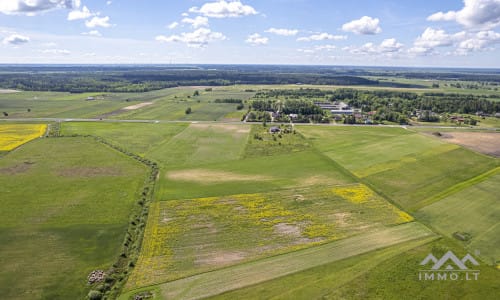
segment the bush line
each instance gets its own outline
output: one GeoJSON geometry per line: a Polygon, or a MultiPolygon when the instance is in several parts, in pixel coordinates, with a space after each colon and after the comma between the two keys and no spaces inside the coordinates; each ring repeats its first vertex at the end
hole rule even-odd
{"type": "Polygon", "coordinates": [[[60,129],[58,127],[56,131],[52,131],[51,137],[66,138],[76,137],[93,138],[98,142],[126,155],[150,168],[149,176],[145,180],[143,188],[137,203],[132,212],[126,233],[124,239],[121,252],[112,266],[106,273],[105,277],[103,282],[92,284],[92,289],[87,296],[87,299],[115,299],[119,296],[131,270],[135,267],[141,248],[148,216],[150,203],[153,201],[153,196],[157,177],[159,173],[159,168],[157,163],[149,159],[140,156],[108,141],[101,137],[90,135],[77,135],[65,136],[60,133],[60,129]]]}

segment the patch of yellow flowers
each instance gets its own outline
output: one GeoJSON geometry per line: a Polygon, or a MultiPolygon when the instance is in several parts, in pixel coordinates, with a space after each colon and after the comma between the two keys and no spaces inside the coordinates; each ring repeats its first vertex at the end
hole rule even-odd
{"type": "Polygon", "coordinates": [[[372,199],[375,195],[371,189],[366,186],[362,184],[358,184],[353,186],[341,187],[337,187],[332,189],[333,193],[353,203],[363,203],[367,202],[372,199]]]}
{"type": "Polygon", "coordinates": [[[40,137],[44,135],[48,126],[44,124],[0,124],[0,151],[10,151],[32,140],[40,137]]]}

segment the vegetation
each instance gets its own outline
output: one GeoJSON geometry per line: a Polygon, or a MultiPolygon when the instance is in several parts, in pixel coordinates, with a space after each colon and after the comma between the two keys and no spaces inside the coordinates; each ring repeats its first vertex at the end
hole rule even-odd
{"type": "MultiPolygon", "coordinates": [[[[111,270],[114,260],[119,256],[130,214],[135,205],[146,174],[146,168],[138,163],[91,138],[49,138],[36,140],[23,146],[0,159],[0,186],[2,186],[2,206],[0,222],[0,255],[3,267],[0,273],[0,288],[3,297],[15,299],[72,299],[81,298],[88,293],[87,275],[95,269],[111,270]]],[[[124,280],[118,277],[112,280],[124,280]]]]}
{"type": "Polygon", "coordinates": [[[47,125],[29,124],[0,124],[0,152],[5,151],[10,151],[32,140],[40,137],[44,135],[47,129],[47,125]]]}

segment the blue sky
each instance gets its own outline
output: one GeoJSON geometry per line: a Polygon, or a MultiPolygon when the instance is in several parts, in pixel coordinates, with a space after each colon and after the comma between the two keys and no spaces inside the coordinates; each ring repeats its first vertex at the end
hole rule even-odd
{"type": "Polygon", "coordinates": [[[443,0],[439,1],[353,0],[347,1],[307,0],[191,0],[173,1],[145,0],[0,0],[0,63],[160,63],[295,64],[407,66],[478,67],[500,67],[500,0],[443,0]]]}

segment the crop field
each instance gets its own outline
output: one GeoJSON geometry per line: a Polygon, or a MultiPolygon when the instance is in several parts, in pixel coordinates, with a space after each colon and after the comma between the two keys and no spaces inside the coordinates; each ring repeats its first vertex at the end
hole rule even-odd
{"type": "Polygon", "coordinates": [[[130,212],[143,185],[146,175],[146,167],[126,156],[98,143],[93,138],[46,138],[33,141],[0,158],[0,185],[2,191],[0,217],[0,288],[4,299],[78,299],[87,293],[87,275],[93,270],[98,269],[107,270],[118,256],[127,226],[130,212]]]}
{"type": "Polygon", "coordinates": [[[417,212],[417,216],[423,221],[429,224],[440,232],[450,237],[457,233],[465,237],[463,244],[469,251],[477,251],[484,261],[490,264],[496,265],[500,265],[500,210],[499,201],[500,185],[500,175],[498,171],[493,175],[479,183],[449,196],[440,201],[425,207],[417,212]]]}
{"type": "Polygon", "coordinates": [[[361,178],[375,187],[380,192],[410,211],[427,198],[444,190],[449,187],[479,175],[495,168],[498,164],[498,160],[471,152],[456,145],[450,144],[400,128],[366,128],[338,127],[332,128],[300,127],[299,131],[309,139],[324,153],[361,178]]]}
{"type": "Polygon", "coordinates": [[[10,151],[32,140],[40,137],[44,135],[47,129],[47,125],[43,124],[0,124],[0,153],[3,152],[10,151]]]}

